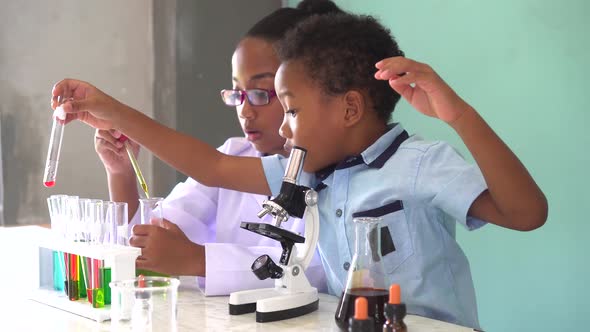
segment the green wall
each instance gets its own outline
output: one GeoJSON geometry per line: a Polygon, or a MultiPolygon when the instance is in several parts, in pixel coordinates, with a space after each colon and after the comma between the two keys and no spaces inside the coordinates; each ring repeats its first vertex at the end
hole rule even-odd
{"type": "MultiPolygon", "coordinates": [[[[430,64],[461,96],[471,103],[522,160],[546,194],[549,202],[549,218],[545,226],[533,232],[523,233],[489,225],[475,232],[458,231],[458,239],[470,260],[477,293],[481,324],[486,331],[586,331],[590,325],[590,269],[589,246],[590,228],[587,210],[590,206],[589,186],[590,138],[587,127],[590,123],[590,26],[590,0],[501,0],[491,1],[457,0],[396,0],[364,1],[342,0],[335,2],[344,9],[357,13],[374,15],[390,28],[408,57],[430,64]]],[[[455,133],[439,121],[426,118],[402,102],[394,114],[395,119],[402,122],[408,130],[430,139],[440,139],[448,141],[468,155],[467,151],[455,133]]],[[[290,0],[290,6],[299,2],[290,0]]]]}

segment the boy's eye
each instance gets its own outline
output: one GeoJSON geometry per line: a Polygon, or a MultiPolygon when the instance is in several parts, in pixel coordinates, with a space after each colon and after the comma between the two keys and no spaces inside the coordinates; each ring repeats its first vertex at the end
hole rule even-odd
{"type": "Polygon", "coordinates": [[[287,110],[286,114],[291,115],[291,117],[296,117],[297,111],[296,109],[291,109],[287,110]]]}

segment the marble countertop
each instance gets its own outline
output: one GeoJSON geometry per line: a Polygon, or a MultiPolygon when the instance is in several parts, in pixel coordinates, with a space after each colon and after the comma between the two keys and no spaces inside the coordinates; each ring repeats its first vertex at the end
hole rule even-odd
{"type": "MultiPolygon", "coordinates": [[[[339,298],[324,294],[320,294],[320,302],[318,311],[299,317],[283,321],[264,323],[255,323],[255,313],[236,316],[228,315],[228,297],[206,297],[198,290],[181,286],[178,301],[178,331],[285,331],[339,331],[334,321],[334,314],[339,298]]],[[[0,330],[11,331],[111,331],[111,325],[109,321],[99,323],[86,318],[27,299],[14,297],[11,301],[0,304],[1,315],[0,330]]],[[[405,320],[409,330],[413,332],[432,331],[474,331],[471,329],[422,317],[409,315],[405,320]]]]}
{"type": "MultiPolygon", "coordinates": [[[[303,316],[282,321],[263,323],[256,323],[254,313],[236,316],[228,315],[228,296],[205,297],[196,285],[195,278],[182,276],[178,299],[178,331],[330,331],[339,331],[334,321],[334,314],[338,301],[337,297],[324,294],[320,294],[319,310],[303,316]]],[[[4,269],[0,275],[0,292],[2,296],[0,303],[0,331],[111,331],[110,321],[100,323],[28,299],[27,292],[23,290],[30,281],[25,274],[22,279],[13,274],[7,274],[4,269]]],[[[3,268],[9,266],[18,267],[12,270],[23,271],[28,255],[35,255],[34,250],[23,243],[34,241],[36,236],[44,232],[35,228],[24,227],[20,230],[10,229],[0,227],[0,263],[3,268]],[[12,243],[6,248],[9,237],[12,243]],[[13,254],[19,252],[18,256],[13,254]]],[[[472,329],[417,316],[408,315],[405,320],[409,331],[415,332],[430,331],[473,331],[472,329]]]]}

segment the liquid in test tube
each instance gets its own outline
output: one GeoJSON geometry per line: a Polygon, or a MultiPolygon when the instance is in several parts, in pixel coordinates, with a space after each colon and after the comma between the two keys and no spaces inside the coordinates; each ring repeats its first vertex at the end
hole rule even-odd
{"type": "MultiPolygon", "coordinates": [[[[53,124],[50,137],[48,150],[46,163],[43,180],[45,187],[53,187],[56,182],[56,177],[60,153],[64,130],[64,124],[58,120],[55,115],[53,118],[53,124]]],[[[58,104],[62,104],[64,99],[58,96],[58,104]]]]}

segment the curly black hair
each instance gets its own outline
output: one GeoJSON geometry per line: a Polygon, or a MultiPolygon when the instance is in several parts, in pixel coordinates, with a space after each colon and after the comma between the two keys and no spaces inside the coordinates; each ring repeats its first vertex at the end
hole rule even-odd
{"type": "Polygon", "coordinates": [[[344,13],[339,7],[330,0],[302,0],[296,8],[281,8],[276,10],[259,21],[251,28],[247,32],[244,37],[257,37],[271,42],[275,42],[283,38],[287,31],[295,26],[296,24],[313,15],[321,15],[331,13],[344,13]]]}
{"type": "Polygon", "coordinates": [[[308,76],[328,95],[339,95],[351,90],[355,90],[367,93],[379,117],[387,123],[401,96],[390,88],[388,82],[375,79],[373,75],[376,71],[375,64],[385,58],[404,55],[388,29],[383,26],[374,18],[370,16],[341,13],[333,13],[322,15],[314,15],[302,21],[293,29],[289,30],[283,39],[279,40],[275,46],[281,62],[294,61],[302,63],[308,76]]]}

